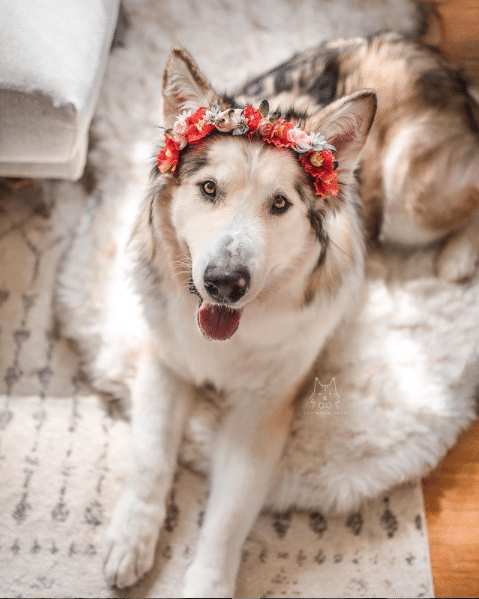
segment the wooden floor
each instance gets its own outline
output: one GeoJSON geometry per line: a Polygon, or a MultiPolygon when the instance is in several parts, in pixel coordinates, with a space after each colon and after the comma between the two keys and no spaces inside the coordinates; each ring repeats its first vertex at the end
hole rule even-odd
{"type": "Polygon", "coordinates": [[[449,59],[468,71],[479,83],[479,0],[435,0],[433,3],[440,18],[442,33],[441,47],[449,59]]]}
{"type": "MultiPolygon", "coordinates": [[[[423,487],[430,544],[432,566],[436,597],[479,597],[479,422],[465,433],[439,466],[423,483],[423,487]]],[[[479,84],[479,0],[438,0],[433,3],[440,18],[441,48],[448,58],[468,71],[479,84]]]]}
{"type": "Polygon", "coordinates": [[[440,465],[429,477],[423,480],[423,488],[430,545],[432,567],[436,597],[479,597],[479,422],[466,432],[440,465]]]}

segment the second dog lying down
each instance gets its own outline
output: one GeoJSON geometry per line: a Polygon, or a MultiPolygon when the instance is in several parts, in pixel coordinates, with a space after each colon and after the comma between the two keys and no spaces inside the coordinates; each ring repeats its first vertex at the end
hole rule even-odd
{"type": "Polygon", "coordinates": [[[437,52],[396,33],[390,32],[366,38],[350,39],[324,44],[300,54],[269,72],[246,84],[240,93],[244,102],[273,97],[276,105],[287,111],[291,106],[308,112],[318,105],[326,106],[334,100],[364,88],[373,89],[378,96],[378,110],[362,154],[358,175],[364,220],[368,238],[410,246],[423,245],[442,238],[453,232],[458,233],[439,265],[439,272],[446,278],[461,280],[474,274],[478,255],[462,230],[479,206],[479,106],[475,98],[477,91],[457,69],[443,61],[437,52]]]}

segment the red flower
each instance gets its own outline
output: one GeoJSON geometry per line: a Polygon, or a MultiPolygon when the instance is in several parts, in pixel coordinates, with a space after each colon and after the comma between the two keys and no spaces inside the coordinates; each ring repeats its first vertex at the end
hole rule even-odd
{"type": "Polygon", "coordinates": [[[186,118],[185,122],[186,122],[185,136],[187,143],[193,145],[197,143],[207,135],[212,132],[215,128],[214,124],[206,123],[204,117],[206,110],[203,106],[193,114],[186,118]]]}
{"type": "Polygon", "coordinates": [[[165,144],[164,148],[160,151],[158,155],[157,160],[158,167],[161,173],[164,173],[171,169],[171,173],[175,173],[177,166],[179,158],[179,151],[178,146],[172,137],[165,135],[165,144]]]}
{"type": "Polygon", "coordinates": [[[258,125],[258,129],[259,133],[264,140],[268,141],[267,137],[270,135],[273,128],[273,124],[269,121],[266,119],[261,119],[258,125]]]}
{"type": "Polygon", "coordinates": [[[249,130],[246,135],[250,138],[254,135],[262,118],[259,111],[250,106],[246,106],[244,110],[244,114],[246,119],[249,130]]]}
{"type": "Polygon", "coordinates": [[[317,152],[310,151],[298,157],[305,171],[311,175],[314,179],[314,186],[317,194],[323,196],[330,195],[337,196],[338,193],[337,174],[334,168],[334,156],[330,150],[324,150],[320,152],[322,159],[320,166],[316,166],[311,162],[311,158],[317,162],[316,156],[317,152]]]}
{"type": "Polygon", "coordinates": [[[291,147],[295,145],[287,138],[288,131],[295,127],[293,124],[289,123],[283,119],[281,119],[273,125],[268,137],[263,137],[264,140],[275,145],[275,146],[279,148],[284,147],[291,147]]]}
{"type": "Polygon", "coordinates": [[[206,112],[206,108],[204,107],[200,107],[192,114],[187,117],[186,118],[186,122],[189,126],[190,125],[194,124],[202,120],[206,112]]]}
{"type": "MultiPolygon", "coordinates": [[[[205,137],[216,129],[225,133],[232,131],[237,134],[245,134],[250,140],[257,131],[262,140],[279,148],[287,147],[296,150],[298,142],[304,142],[302,147],[308,147],[309,137],[307,133],[294,127],[294,125],[281,118],[274,122],[262,117],[259,111],[247,105],[244,110],[238,109],[233,110],[231,114],[225,111],[226,124],[213,124],[206,121],[205,116],[207,108],[201,107],[188,117],[181,116],[175,124],[174,129],[176,139],[165,133],[165,145],[158,155],[157,160],[160,173],[176,172],[181,150],[188,145],[193,145],[198,143],[205,137]],[[243,126],[245,121],[248,129],[243,126]],[[289,135],[292,129],[296,130],[289,135]]],[[[320,152],[311,150],[302,154],[297,153],[297,158],[306,172],[311,175],[316,194],[324,197],[328,195],[337,196],[338,192],[337,172],[334,167],[334,156],[331,151],[325,149],[320,152]]],[[[221,109],[215,105],[211,110],[214,117],[221,115],[221,109]]]]}
{"type": "Polygon", "coordinates": [[[196,144],[200,141],[207,135],[212,132],[216,127],[212,124],[206,123],[203,119],[195,123],[187,125],[185,132],[185,137],[188,144],[192,145],[196,144]]]}
{"type": "Polygon", "coordinates": [[[333,171],[334,169],[334,157],[333,153],[329,150],[326,149],[321,152],[323,159],[322,169],[323,168],[329,171],[333,171]]]}
{"type": "Polygon", "coordinates": [[[300,156],[299,159],[302,164],[305,171],[311,174],[317,173],[319,171],[323,172],[324,174],[329,173],[334,171],[334,157],[331,151],[327,150],[324,150],[320,152],[322,159],[322,164],[319,166],[315,166],[311,161],[311,157],[318,153],[314,151],[310,151],[300,156]]]}
{"type": "Polygon", "coordinates": [[[314,177],[314,187],[317,195],[324,197],[331,195],[335,197],[338,195],[338,185],[336,177],[329,183],[327,183],[319,177],[314,177]]]}

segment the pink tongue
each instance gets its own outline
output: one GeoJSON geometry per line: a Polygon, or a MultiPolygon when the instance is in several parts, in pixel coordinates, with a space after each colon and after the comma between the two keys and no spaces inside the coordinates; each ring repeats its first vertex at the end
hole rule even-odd
{"type": "Polygon", "coordinates": [[[205,304],[202,302],[199,308],[198,317],[198,323],[202,331],[206,337],[216,340],[225,340],[230,338],[236,330],[240,320],[241,310],[232,309],[225,306],[213,304],[205,304]]]}

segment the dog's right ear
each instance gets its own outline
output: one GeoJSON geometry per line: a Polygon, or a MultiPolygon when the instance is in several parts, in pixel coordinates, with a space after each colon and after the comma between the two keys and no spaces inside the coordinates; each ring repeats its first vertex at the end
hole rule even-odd
{"type": "Polygon", "coordinates": [[[309,123],[311,130],[318,131],[325,136],[326,140],[336,148],[335,158],[339,163],[340,172],[350,172],[354,167],[360,152],[364,145],[375,116],[377,105],[377,98],[375,92],[371,90],[361,90],[335,101],[325,108],[319,110],[317,114],[312,116],[309,123]]]}
{"type": "Polygon", "coordinates": [[[208,106],[219,100],[190,54],[183,47],[174,47],[169,55],[163,78],[163,111],[164,125],[167,129],[172,127],[178,115],[184,110],[196,111],[200,106],[208,106]]]}

